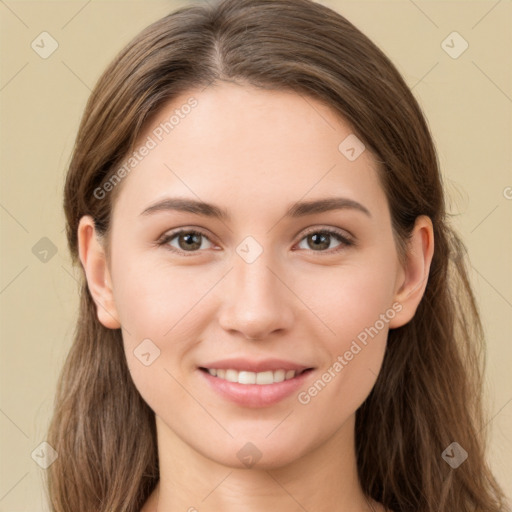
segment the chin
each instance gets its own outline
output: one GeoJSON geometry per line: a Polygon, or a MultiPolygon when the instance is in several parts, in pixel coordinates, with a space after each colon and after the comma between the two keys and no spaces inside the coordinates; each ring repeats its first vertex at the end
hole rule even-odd
{"type": "Polygon", "coordinates": [[[263,439],[260,442],[255,436],[254,441],[240,441],[239,439],[231,440],[229,446],[225,446],[217,453],[204,453],[205,456],[215,462],[234,469],[243,469],[266,470],[281,468],[294,462],[304,455],[305,447],[298,451],[297,446],[289,437],[286,441],[278,438],[271,441],[263,439]]]}

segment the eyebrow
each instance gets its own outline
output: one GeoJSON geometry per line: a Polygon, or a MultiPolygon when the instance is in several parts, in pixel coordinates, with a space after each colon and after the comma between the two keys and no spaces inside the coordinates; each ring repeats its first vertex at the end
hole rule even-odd
{"type": "MultiPolygon", "coordinates": [[[[186,198],[165,198],[143,210],[140,215],[148,215],[156,212],[165,211],[180,211],[228,221],[231,219],[229,213],[225,210],[213,204],[186,198]]],[[[298,202],[289,207],[284,217],[297,218],[334,210],[349,209],[359,211],[371,218],[372,216],[369,210],[364,206],[358,202],[351,199],[340,197],[334,197],[315,200],[298,202]]]]}

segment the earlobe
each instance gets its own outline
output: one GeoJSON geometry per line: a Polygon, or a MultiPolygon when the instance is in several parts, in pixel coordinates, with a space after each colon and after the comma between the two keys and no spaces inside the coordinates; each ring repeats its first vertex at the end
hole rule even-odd
{"type": "Polygon", "coordinates": [[[112,329],[116,329],[120,328],[119,318],[116,310],[112,288],[112,284],[104,249],[97,235],[92,217],[87,215],[82,217],[79,222],[78,231],[79,256],[86,275],[88,287],[96,305],[98,320],[106,327],[112,329]]]}
{"type": "Polygon", "coordinates": [[[390,328],[395,328],[400,327],[408,323],[413,317],[424,294],[427,283],[434,251],[434,235],[432,221],[428,216],[422,215],[417,218],[413,232],[408,244],[408,251],[406,265],[400,274],[400,278],[397,282],[397,288],[395,296],[395,301],[399,303],[402,307],[400,311],[389,324],[390,328]]]}

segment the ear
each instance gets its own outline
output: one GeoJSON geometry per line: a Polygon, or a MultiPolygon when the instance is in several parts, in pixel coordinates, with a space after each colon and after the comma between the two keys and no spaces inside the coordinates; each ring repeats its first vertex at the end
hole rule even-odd
{"type": "Polygon", "coordinates": [[[93,218],[90,216],[83,216],[80,220],[78,230],[79,257],[85,272],[89,290],[96,304],[98,320],[106,327],[112,329],[120,328],[119,317],[115,305],[112,289],[112,283],[105,252],[99,237],[96,231],[93,218]]]}
{"type": "Polygon", "coordinates": [[[432,221],[428,216],[422,215],[417,218],[411,237],[409,241],[405,268],[401,267],[396,283],[395,300],[403,307],[389,323],[390,328],[395,328],[400,327],[406,324],[412,319],[423,296],[426,287],[433,255],[434,251],[434,235],[432,221]]]}

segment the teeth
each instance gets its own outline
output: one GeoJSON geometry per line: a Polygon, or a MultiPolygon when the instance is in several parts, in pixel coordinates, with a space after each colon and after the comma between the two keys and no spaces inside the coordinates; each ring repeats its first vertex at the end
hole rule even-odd
{"type": "Polygon", "coordinates": [[[255,375],[255,383],[258,384],[270,384],[274,383],[274,376],[272,371],[268,371],[264,372],[260,372],[253,375],[255,375]]]}
{"type": "Polygon", "coordinates": [[[207,369],[209,374],[228,381],[243,384],[255,384],[264,385],[276,383],[293,378],[296,374],[296,370],[287,370],[281,369],[273,371],[256,372],[246,371],[239,371],[232,369],[207,369]]]}
{"type": "MultiPolygon", "coordinates": [[[[242,384],[256,384],[256,380],[257,374],[253,372],[245,371],[240,371],[238,374],[238,382],[242,384]]],[[[262,374],[258,374],[258,376],[260,375],[262,374]]]]}
{"type": "Polygon", "coordinates": [[[274,383],[275,382],[281,382],[285,380],[285,376],[286,374],[285,370],[277,370],[273,372],[274,383]]]}

